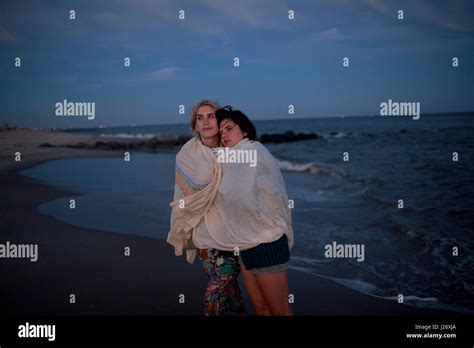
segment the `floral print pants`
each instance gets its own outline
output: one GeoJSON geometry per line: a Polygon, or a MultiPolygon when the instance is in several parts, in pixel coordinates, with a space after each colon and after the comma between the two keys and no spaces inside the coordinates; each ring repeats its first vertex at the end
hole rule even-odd
{"type": "Polygon", "coordinates": [[[204,301],[204,314],[208,316],[225,315],[223,316],[240,315],[245,315],[246,313],[242,298],[241,292],[237,278],[240,272],[240,266],[238,256],[236,256],[230,251],[222,251],[215,249],[201,249],[198,253],[201,263],[203,269],[209,278],[208,285],[205,292],[204,301]]]}

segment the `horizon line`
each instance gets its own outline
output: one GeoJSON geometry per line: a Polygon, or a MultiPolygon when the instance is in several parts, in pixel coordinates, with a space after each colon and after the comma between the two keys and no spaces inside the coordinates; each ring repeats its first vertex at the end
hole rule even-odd
{"type": "MultiPolygon", "coordinates": [[[[183,122],[166,123],[144,124],[132,124],[110,125],[102,125],[90,127],[74,127],[64,128],[52,126],[48,127],[15,127],[17,128],[40,129],[50,129],[71,131],[72,130],[81,130],[107,128],[132,127],[146,127],[155,126],[178,125],[182,125],[187,123],[183,121],[183,122]]],[[[324,116],[300,117],[290,118],[293,120],[320,119],[354,118],[371,117],[376,117],[381,116],[377,114],[353,115],[348,115],[340,114],[342,115],[324,116]]],[[[428,115],[453,114],[465,114],[474,113],[474,109],[470,111],[456,111],[434,112],[429,112],[421,113],[420,116],[423,115],[427,116],[428,115]]],[[[264,118],[262,119],[257,119],[251,120],[252,122],[271,121],[276,121],[287,120],[283,118],[264,118]]],[[[6,121],[4,125],[15,126],[7,122],[6,121]]],[[[4,127],[1,124],[0,127],[4,127]]]]}

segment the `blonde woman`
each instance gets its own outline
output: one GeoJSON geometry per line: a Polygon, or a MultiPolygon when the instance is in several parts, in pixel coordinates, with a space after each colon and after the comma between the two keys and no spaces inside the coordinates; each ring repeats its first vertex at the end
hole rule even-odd
{"type": "Polygon", "coordinates": [[[202,267],[209,279],[204,298],[204,314],[209,316],[214,315],[245,315],[245,310],[237,278],[240,272],[239,258],[231,251],[219,250],[216,244],[209,234],[208,229],[209,224],[220,220],[218,213],[212,206],[221,178],[221,168],[212,149],[218,147],[220,142],[215,111],[219,108],[218,102],[203,100],[193,107],[190,124],[195,136],[184,145],[176,156],[176,175],[174,199],[172,203],[171,226],[167,240],[170,244],[174,246],[176,255],[182,255],[185,251],[188,262],[192,263],[197,253],[201,261],[202,267]],[[209,214],[213,216],[212,221],[208,221],[209,214]]]}

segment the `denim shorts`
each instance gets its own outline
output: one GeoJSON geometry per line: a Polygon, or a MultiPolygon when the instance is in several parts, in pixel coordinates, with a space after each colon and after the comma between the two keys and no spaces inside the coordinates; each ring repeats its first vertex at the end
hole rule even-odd
{"type": "Polygon", "coordinates": [[[274,274],[288,270],[288,263],[290,255],[287,236],[285,234],[274,242],[260,244],[253,248],[240,251],[240,260],[246,270],[249,270],[256,274],[274,274]]]}

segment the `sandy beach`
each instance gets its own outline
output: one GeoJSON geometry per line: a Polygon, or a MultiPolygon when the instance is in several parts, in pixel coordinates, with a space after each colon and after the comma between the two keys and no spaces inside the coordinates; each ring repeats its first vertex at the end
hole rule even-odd
{"type": "MultiPolygon", "coordinates": [[[[0,259],[2,274],[0,278],[0,313],[5,316],[12,315],[137,315],[202,315],[201,301],[206,283],[206,277],[199,267],[198,261],[192,265],[186,263],[184,258],[174,256],[173,248],[163,240],[77,228],[37,212],[36,208],[44,202],[73,194],[47,186],[16,172],[50,160],[64,158],[123,156],[122,151],[105,151],[65,148],[66,147],[38,148],[41,143],[59,144],[95,141],[94,137],[47,131],[18,130],[0,132],[0,173],[1,197],[0,242],[38,244],[38,261],[34,262],[24,259],[0,259]],[[19,150],[22,155],[21,162],[14,162],[14,154],[19,150]],[[131,256],[124,256],[124,247],[130,247],[131,256]],[[185,303],[179,303],[179,294],[185,294],[185,303]],[[69,303],[71,293],[75,295],[75,303],[69,303]]],[[[295,297],[294,309],[296,314],[305,315],[421,315],[442,314],[447,312],[418,308],[361,294],[329,280],[290,269],[289,276],[290,291],[295,297]]],[[[253,313],[248,302],[246,297],[248,312],[253,313]]]]}

